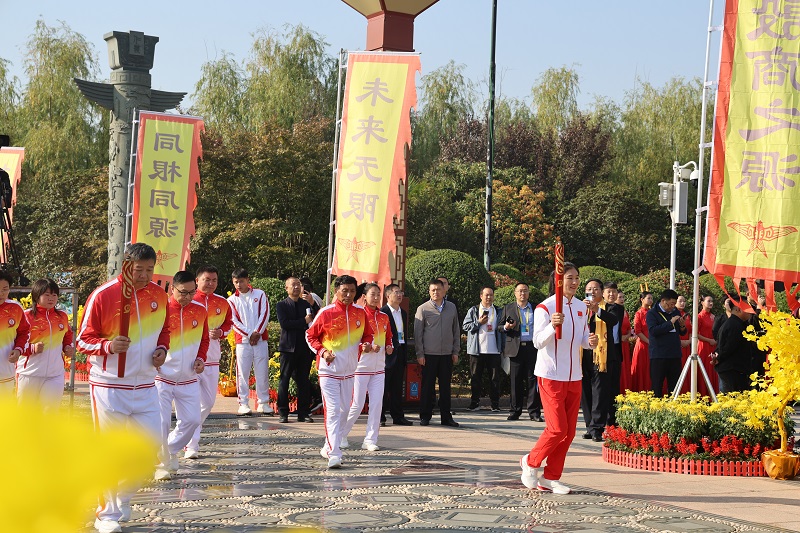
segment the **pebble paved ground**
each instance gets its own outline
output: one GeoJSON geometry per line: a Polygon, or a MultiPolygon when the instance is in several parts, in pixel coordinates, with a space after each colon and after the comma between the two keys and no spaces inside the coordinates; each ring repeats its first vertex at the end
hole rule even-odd
{"type": "MultiPolygon", "coordinates": [[[[203,432],[201,456],[194,460],[181,459],[178,475],[168,482],[152,482],[135,496],[132,520],[123,527],[124,532],[223,531],[227,532],[286,531],[310,530],[348,533],[382,531],[444,532],[453,531],[610,532],[617,533],[657,531],[692,532],[787,531],[765,526],[575,487],[572,495],[558,496],[524,489],[516,474],[416,454],[412,450],[346,451],[342,470],[326,470],[326,461],[318,455],[322,439],[305,431],[309,424],[278,424],[273,417],[209,418],[203,432]]],[[[486,433],[460,430],[453,436],[460,439],[486,439],[486,433]]]]}

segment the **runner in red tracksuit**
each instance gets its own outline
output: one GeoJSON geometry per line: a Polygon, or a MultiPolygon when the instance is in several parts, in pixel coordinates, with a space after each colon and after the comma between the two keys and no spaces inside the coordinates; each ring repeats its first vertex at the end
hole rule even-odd
{"type": "Polygon", "coordinates": [[[8,298],[13,279],[10,273],[4,270],[0,270],[0,395],[10,397],[14,392],[16,368],[16,363],[27,347],[29,336],[29,326],[22,307],[17,301],[8,298]]]}

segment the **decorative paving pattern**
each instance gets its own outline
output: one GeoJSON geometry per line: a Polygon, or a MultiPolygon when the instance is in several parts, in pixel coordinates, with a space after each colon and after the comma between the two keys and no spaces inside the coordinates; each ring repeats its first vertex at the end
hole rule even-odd
{"type": "Polygon", "coordinates": [[[200,458],[180,461],[180,472],[171,481],[150,484],[134,496],[132,521],[123,525],[124,532],[139,533],[191,531],[240,533],[298,530],[343,533],[366,533],[384,531],[420,533],[529,531],[539,533],[635,533],[667,531],[681,533],[777,532],[781,530],[627,498],[578,489],[566,497],[526,490],[515,476],[395,450],[383,450],[371,453],[356,449],[345,451],[344,468],[328,471],[319,453],[321,441],[266,420],[209,419],[204,431],[200,458]]]}

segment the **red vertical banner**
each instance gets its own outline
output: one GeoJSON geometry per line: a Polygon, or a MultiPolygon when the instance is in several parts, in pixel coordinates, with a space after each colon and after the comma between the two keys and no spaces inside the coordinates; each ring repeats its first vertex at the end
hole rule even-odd
{"type": "Polygon", "coordinates": [[[134,192],[131,242],[140,242],[148,244],[156,250],[157,260],[154,275],[155,281],[170,282],[177,271],[184,269],[190,258],[189,240],[195,233],[193,212],[197,204],[196,190],[200,182],[198,161],[202,156],[201,134],[204,129],[204,124],[201,118],[152,112],[140,112],[134,192]]]}
{"type": "MultiPolygon", "coordinates": [[[[752,291],[756,280],[764,280],[769,307],[774,307],[773,290],[775,281],[782,281],[787,289],[800,280],[800,186],[800,107],[798,103],[800,50],[800,0],[726,0],[719,86],[717,99],[704,266],[722,282],[724,275],[747,280],[752,291]]],[[[793,308],[797,305],[788,289],[786,297],[793,308]]]]}
{"type": "Polygon", "coordinates": [[[391,283],[391,273],[388,254],[395,251],[393,219],[400,214],[400,182],[406,178],[405,146],[411,143],[410,109],[416,106],[415,74],[420,68],[419,55],[382,52],[350,52],[348,60],[338,161],[335,207],[335,244],[332,271],[335,275],[350,274],[358,280],[375,281],[382,285],[391,283]]]}

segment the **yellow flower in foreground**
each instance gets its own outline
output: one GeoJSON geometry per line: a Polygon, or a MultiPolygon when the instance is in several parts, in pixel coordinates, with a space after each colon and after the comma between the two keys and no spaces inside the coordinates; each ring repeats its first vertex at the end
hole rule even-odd
{"type": "Polygon", "coordinates": [[[72,533],[91,520],[100,494],[124,479],[139,484],[152,474],[157,444],[143,434],[120,430],[96,433],[88,421],[67,416],[63,413],[44,414],[37,405],[20,405],[12,398],[0,399],[0,415],[4,428],[0,442],[0,470],[4,480],[0,488],[0,530],[21,533],[72,533]],[[65,452],[65,444],[77,453],[65,452]]]}

